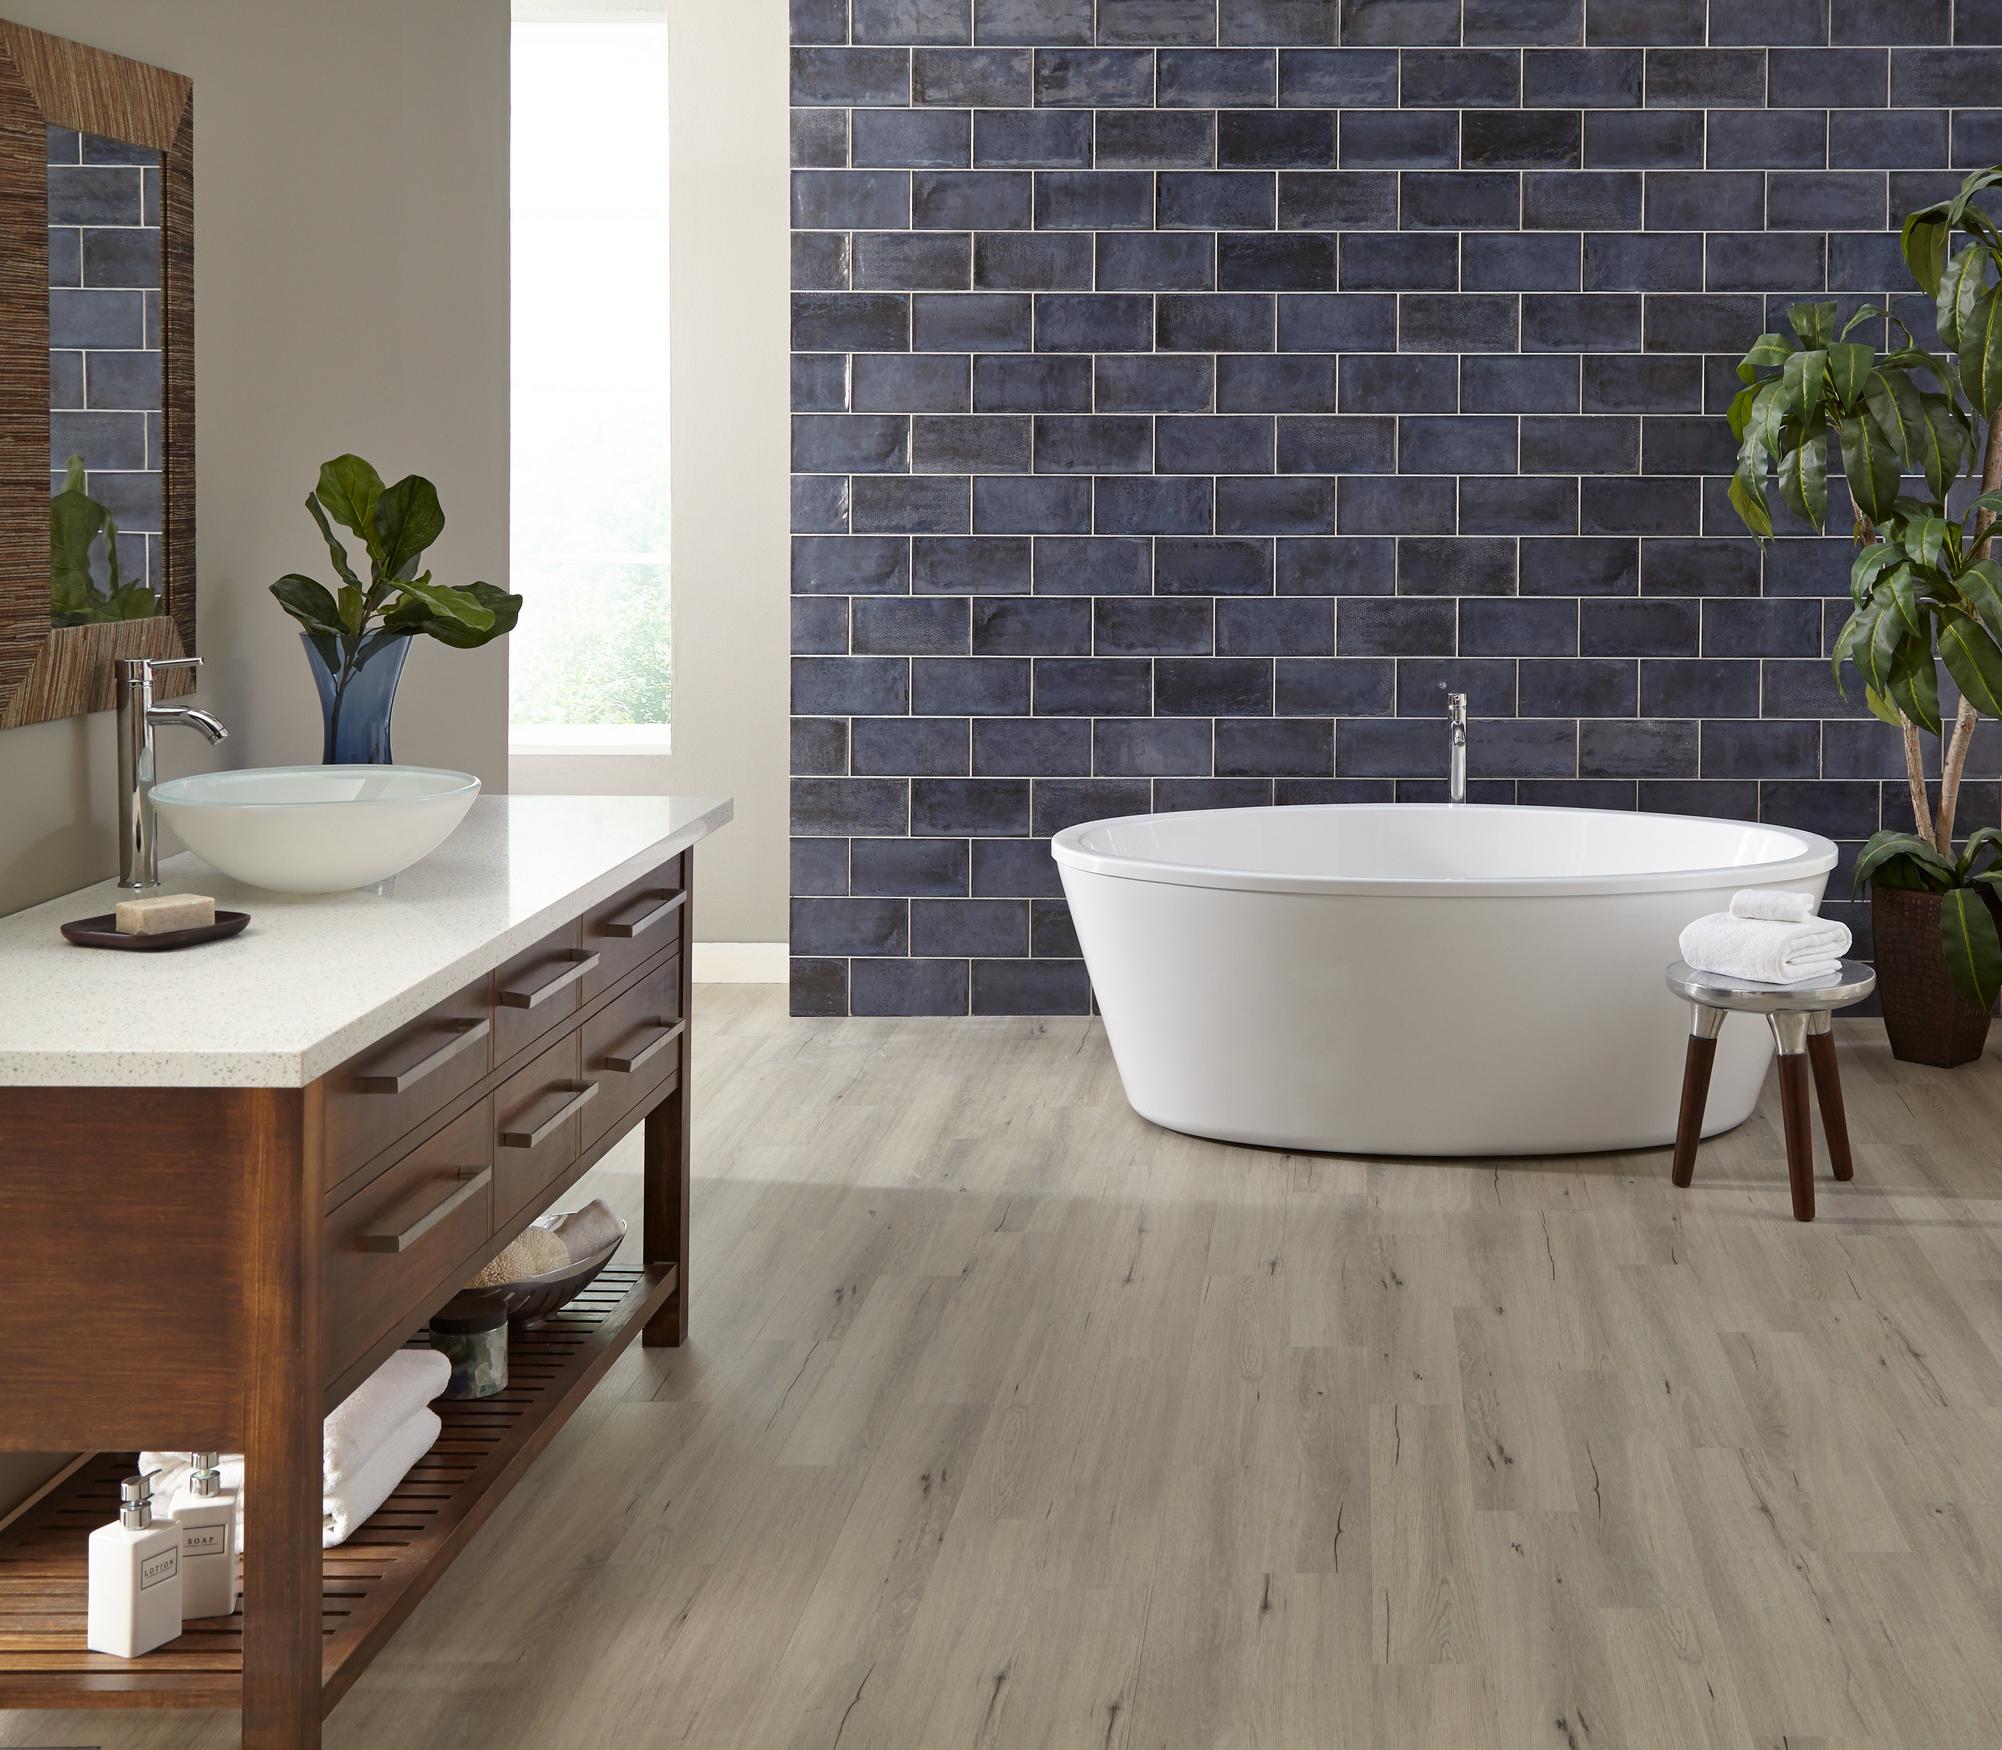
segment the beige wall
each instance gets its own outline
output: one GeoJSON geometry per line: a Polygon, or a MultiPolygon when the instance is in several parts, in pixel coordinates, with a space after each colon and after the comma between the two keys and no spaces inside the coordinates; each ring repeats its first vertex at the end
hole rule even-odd
{"type": "MultiPolygon", "coordinates": [[[[323,459],[352,448],[392,474],[421,471],[438,482],[449,526],[434,556],[443,579],[506,581],[508,0],[9,0],[9,18],[187,73],[196,84],[199,645],[209,664],[199,699],[234,731],[213,757],[192,734],[162,737],[162,768],[172,774],[206,763],[263,764],[318,759],[317,711],[294,630],[264,590],[289,569],[325,572],[325,553],[301,505],[323,459]]],[[[115,752],[109,715],[0,733],[0,913],[114,873],[115,752]]],[[[497,789],[505,786],[505,651],[453,652],[420,639],[404,679],[394,732],[399,758],[472,770],[497,789]]],[[[30,1455],[0,1454],[0,1514],[49,1467],[30,1455]]]]}
{"type": "MultiPolygon", "coordinates": [[[[187,733],[162,736],[163,771],[318,759],[317,711],[293,627],[264,591],[288,569],[326,574],[326,555],[301,505],[323,459],[351,448],[393,477],[416,470],[438,482],[449,526],[433,556],[442,579],[505,581],[507,553],[507,0],[10,0],[14,20],[185,72],[195,80],[199,643],[208,665],[199,697],[234,733],[214,754],[187,733]]],[[[113,728],[108,714],[0,733],[0,912],[102,878],[115,868],[113,728]]],[[[505,788],[505,649],[456,653],[421,639],[406,672],[394,725],[399,758],[472,770],[494,788],[505,788]]]]}
{"type": "MultiPolygon", "coordinates": [[[[674,692],[672,754],[516,759],[512,784],[522,790],[732,793],[737,805],[734,823],[701,849],[695,932],[702,941],[782,942],[787,934],[788,688],[788,255],[787,8],[784,0],[670,0],[672,543],[674,692]]],[[[565,5],[536,7],[537,15],[577,14],[565,5]]]]}

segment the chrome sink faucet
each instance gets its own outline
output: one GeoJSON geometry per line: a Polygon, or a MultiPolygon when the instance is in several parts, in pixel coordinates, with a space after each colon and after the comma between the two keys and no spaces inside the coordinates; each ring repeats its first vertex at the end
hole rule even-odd
{"type": "Polygon", "coordinates": [[[1463,693],[1449,693],[1446,700],[1450,739],[1449,802],[1462,805],[1466,800],[1467,768],[1467,696],[1463,693]]]}
{"type": "Polygon", "coordinates": [[[155,779],[154,730],[160,726],[181,725],[200,731],[212,745],[225,740],[228,732],[211,714],[195,708],[158,706],[153,703],[153,677],[158,670],[201,667],[201,657],[170,659],[120,658],[115,661],[119,775],[120,889],[145,890],[159,885],[156,827],[150,795],[155,779]]]}

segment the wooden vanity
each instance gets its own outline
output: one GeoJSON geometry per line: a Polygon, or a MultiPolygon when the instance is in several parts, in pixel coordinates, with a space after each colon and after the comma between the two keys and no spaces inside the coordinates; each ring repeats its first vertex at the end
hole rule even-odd
{"type": "Polygon", "coordinates": [[[60,919],[109,908],[100,888],[0,921],[0,979],[19,1013],[0,1021],[0,1226],[10,1267],[0,1303],[0,1448],[92,1454],[0,1535],[0,1707],[241,1707],[244,1745],[269,1750],[319,1744],[320,1722],[628,1343],[679,1344],[687,1326],[692,845],[730,817],[729,802],[657,798],[493,798],[392,892],[293,902],[241,890],[176,858],[166,883],[253,912],[252,928],[234,941],[169,956],[46,947],[60,919]],[[644,1129],[644,1228],[636,1267],[613,1269],[543,1328],[512,1333],[509,1390],[494,1399],[438,1404],[445,1434],[379,1513],[339,1549],[321,1551],[321,1419],[479,1268],[636,1126],[644,1129]],[[138,1448],[246,1453],[244,1608],[133,1662],[84,1650],[85,1536],[115,1515],[115,1484],[138,1448]]]}

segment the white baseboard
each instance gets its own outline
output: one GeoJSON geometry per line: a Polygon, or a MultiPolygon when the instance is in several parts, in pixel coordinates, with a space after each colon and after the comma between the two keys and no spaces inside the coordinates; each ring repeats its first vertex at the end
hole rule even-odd
{"type": "Polygon", "coordinates": [[[788,945],[784,942],[697,942],[694,948],[693,981],[697,983],[786,983],[788,979],[788,945]]]}

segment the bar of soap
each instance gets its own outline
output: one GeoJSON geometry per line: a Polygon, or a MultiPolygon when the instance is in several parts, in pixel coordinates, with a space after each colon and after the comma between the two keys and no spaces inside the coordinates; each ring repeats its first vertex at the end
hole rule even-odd
{"type": "Polygon", "coordinates": [[[214,925],[216,904],[211,896],[187,895],[154,895],[116,903],[115,928],[119,934],[154,935],[214,925]]]}

